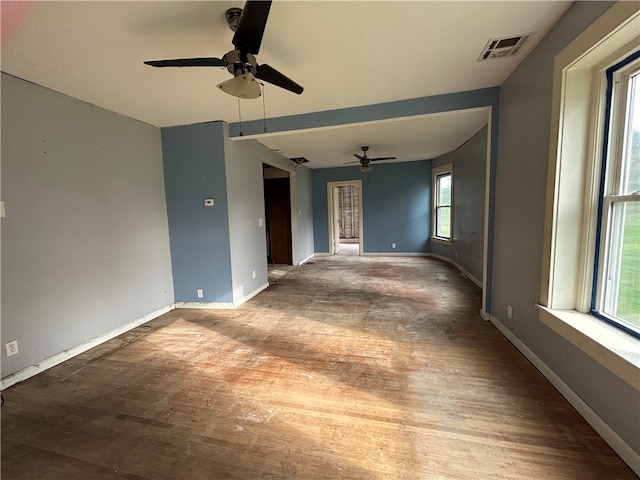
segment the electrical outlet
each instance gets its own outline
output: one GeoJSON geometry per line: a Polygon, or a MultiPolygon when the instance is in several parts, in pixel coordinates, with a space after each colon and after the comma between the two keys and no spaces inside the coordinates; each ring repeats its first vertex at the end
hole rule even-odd
{"type": "Polygon", "coordinates": [[[512,306],[511,305],[507,305],[507,317],[510,319],[512,319],[512,314],[513,314],[512,310],[512,306]]]}
{"type": "Polygon", "coordinates": [[[395,249],[396,247],[396,243],[392,243],[391,245],[392,249],[395,249]]]}
{"type": "Polygon", "coordinates": [[[263,226],[264,222],[263,218],[259,218],[258,221],[258,226],[261,227],[263,226]]]}
{"type": "Polygon", "coordinates": [[[252,271],[252,278],[255,279],[256,277],[256,271],[252,271]]]}
{"type": "Polygon", "coordinates": [[[13,340],[13,341],[6,343],[5,346],[7,356],[11,356],[16,354],[19,353],[18,344],[17,340],[13,340]]]}
{"type": "Polygon", "coordinates": [[[201,289],[197,289],[197,297],[199,298],[203,298],[203,290],[201,289]]]}

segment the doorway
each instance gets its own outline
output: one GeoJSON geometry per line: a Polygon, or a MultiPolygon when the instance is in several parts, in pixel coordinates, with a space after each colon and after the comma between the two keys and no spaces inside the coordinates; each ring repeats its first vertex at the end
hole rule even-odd
{"type": "Polygon", "coordinates": [[[363,251],[362,205],[362,180],[339,182],[327,182],[329,230],[329,255],[362,255],[363,251]]]}
{"type": "Polygon", "coordinates": [[[292,239],[291,216],[291,200],[290,177],[289,172],[264,164],[263,165],[264,191],[265,201],[265,220],[268,264],[275,265],[292,265],[292,239]]]}

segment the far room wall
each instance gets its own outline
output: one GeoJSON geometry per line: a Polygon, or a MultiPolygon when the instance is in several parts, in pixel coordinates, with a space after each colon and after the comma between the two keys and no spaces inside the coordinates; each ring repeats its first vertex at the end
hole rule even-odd
{"type": "Polygon", "coordinates": [[[362,180],[362,199],[361,213],[363,225],[363,245],[364,253],[400,253],[423,254],[429,253],[431,173],[431,160],[375,165],[370,172],[364,173],[357,167],[330,168],[312,170],[314,234],[315,253],[329,253],[327,189],[327,182],[355,180],[362,180]],[[392,243],[396,243],[396,248],[392,249],[392,243]]]}
{"type": "Polygon", "coordinates": [[[432,161],[432,169],[447,164],[453,164],[453,235],[451,243],[431,241],[431,253],[448,259],[461,267],[472,276],[477,283],[481,283],[483,278],[483,249],[485,210],[486,163],[487,155],[487,127],[484,127],[458,149],[432,161]]]}

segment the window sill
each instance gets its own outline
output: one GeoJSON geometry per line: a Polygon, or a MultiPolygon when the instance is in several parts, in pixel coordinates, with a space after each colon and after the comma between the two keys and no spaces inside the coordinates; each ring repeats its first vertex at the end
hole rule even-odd
{"type": "Polygon", "coordinates": [[[431,241],[434,241],[438,243],[448,245],[452,245],[453,242],[452,239],[448,239],[437,237],[430,237],[431,241]]]}
{"type": "Polygon", "coordinates": [[[543,323],[636,389],[640,392],[640,340],[589,314],[581,313],[574,310],[557,310],[538,305],[540,312],[539,319],[543,323]]]}

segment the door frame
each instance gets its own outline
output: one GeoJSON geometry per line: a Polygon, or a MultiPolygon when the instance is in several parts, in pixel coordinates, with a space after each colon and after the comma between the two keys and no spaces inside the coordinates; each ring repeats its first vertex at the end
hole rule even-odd
{"type": "MultiPolygon", "coordinates": [[[[296,174],[295,170],[289,166],[285,166],[268,159],[263,159],[261,163],[289,173],[289,178],[291,217],[291,246],[292,266],[300,265],[300,260],[298,257],[298,210],[296,194],[296,174]]],[[[263,190],[264,188],[264,172],[262,176],[263,180],[263,190]]],[[[265,208],[264,201],[263,202],[263,208],[265,208]]],[[[267,240],[265,237],[265,243],[267,240]]]]}
{"type": "Polygon", "coordinates": [[[350,180],[346,181],[339,181],[327,182],[327,195],[328,217],[329,249],[329,255],[334,255],[337,253],[334,245],[334,237],[335,233],[334,228],[335,223],[334,212],[335,210],[333,192],[333,188],[350,185],[354,185],[358,187],[358,202],[359,208],[358,221],[359,243],[359,255],[363,255],[363,204],[362,199],[363,195],[362,190],[362,180],[350,180]]]}

